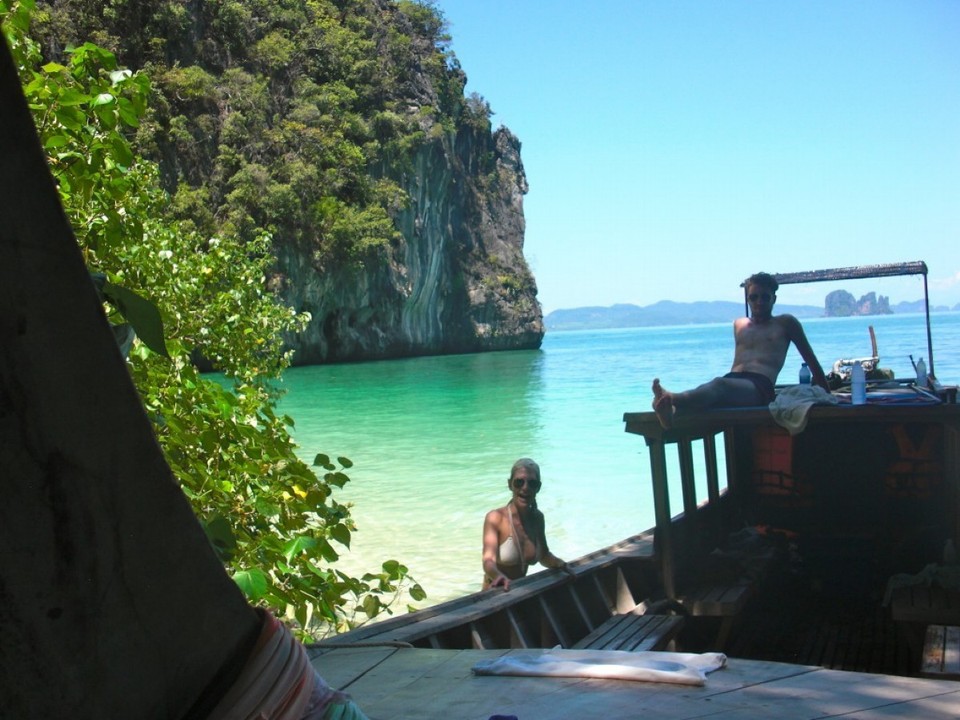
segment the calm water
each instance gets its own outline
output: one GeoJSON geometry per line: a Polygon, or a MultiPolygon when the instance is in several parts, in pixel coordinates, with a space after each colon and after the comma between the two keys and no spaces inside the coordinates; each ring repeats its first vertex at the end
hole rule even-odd
{"type": "MultiPolygon", "coordinates": [[[[351,549],[343,553],[340,567],[355,574],[377,569],[386,558],[404,562],[429,594],[425,606],[479,589],[482,520],[485,512],[508,501],[507,476],[514,459],[527,455],[540,462],[544,484],[538,502],[546,517],[549,545],[557,555],[570,560],[651,527],[654,521],[648,456],[642,438],[624,433],[622,413],[649,410],[651,378],[659,376],[667,389],[684,389],[728,370],[732,357],[732,324],[547,333],[541,350],[438,357],[292,369],[283,377],[287,392],[280,409],[296,419],[295,438],[308,462],[318,451],[352,459],[351,481],[336,497],[351,504],[358,528],[351,549]]],[[[872,355],[868,326],[874,325],[882,367],[893,369],[898,377],[913,376],[909,355],[917,359],[926,353],[926,332],[922,314],[879,317],[805,320],[807,334],[827,371],[837,359],[872,355]]],[[[960,313],[939,313],[932,317],[936,376],[946,385],[960,382],[960,313]]],[[[779,382],[795,383],[801,359],[792,348],[779,382]]]]}

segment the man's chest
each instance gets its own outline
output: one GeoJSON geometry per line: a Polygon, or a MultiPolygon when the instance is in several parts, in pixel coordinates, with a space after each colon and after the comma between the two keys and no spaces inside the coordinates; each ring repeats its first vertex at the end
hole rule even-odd
{"type": "Polygon", "coordinates": [[[783,327],[774,320],[761,323],[749,323],[739,328],[736,339],[738,347],[745,349],[779,349],[785,347],[788,343],[787,335],[783,327]]]}

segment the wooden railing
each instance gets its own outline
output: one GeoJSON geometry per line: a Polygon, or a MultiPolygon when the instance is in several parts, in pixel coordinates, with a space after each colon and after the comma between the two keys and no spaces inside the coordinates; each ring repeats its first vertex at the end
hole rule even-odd
{"type": "MultiPolygon", "coordinates": [[[[816,531],[843,532],[844,524],[856,520],[881,538],[888,537],[885,514],[913,503],[919,509],[933,508],[926,517],[939,525],[944,536],[960,539],[960,405],[943,404],[922,406],[864,405],[814,406],[810,411],[806,433],[786,440],[795,448],[788,461],[798,465],[779,469],[780,474],[793,483],[792,474],[816,466],[814,489],[820,494],[798,499],[796,506],[776,515],[804,523],[816,531]],[[926,476],[916,474],[917,485],[904,490],[916,494],[902,503],[890,488],[913,448],[903,448],[903,434],[925,438],[921,444],[932,456],[920,464],[926,476]]],[[[642,436],[648,448],[656,518],[655,549],[665,594],[685,604],[692,614],[736,615],[749,597],[749,583],[730,582],[728,587],[700,587],[688,577],[692,563],[722,544],[724,536],[739,523],[770,523],[770,504],[759,493],[777,488],[759,488],[764,469],[757,466],[756,439],[758,432],[787,434],[774,423],[771,413],[765,408],[719,410],[679,417],[670,429],[662,428],[653,412],[624,414],[626,432],[642,436]],[[671,508],[667,455],[672,446],[679,464],[680,508],[671,508]],[[705,493],[699,497],[697,471],[701,466],[705,475],[705,493]],[[694,463],[694,446],[703,442],[703,465],[694,463]],[[720,464],[717,450],[723,442],[724,462],[720,464]]]]}

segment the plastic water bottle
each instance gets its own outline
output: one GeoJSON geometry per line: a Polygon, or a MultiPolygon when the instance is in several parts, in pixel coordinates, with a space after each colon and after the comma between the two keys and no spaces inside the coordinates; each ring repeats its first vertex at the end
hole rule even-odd
{"type": "Polygon", "coordinates": [[[917,381],[917,385],[921,387],[926,387],[928,382],[926,368],[924,359],[920,358],[916,365],[917,381]]]}
{"type": "Polygon", "coordinates": [[[958,560],[957,550],[952,539],[948,539],[945,544],[943,554],[943,565],[952,565],[957,564],[958,560]]]}
{"type": "Polygon", "coordinates": [[[811,382],[811,373],[808,367],[807,363],[802,363],[799,373],[799,383],[802,385],[806,384],[808,386],[811,382]]]}
{"type": "Polygon", "coordinates": [[[865,374],[862,366],[860,362],[855,362],[852,368],[851,377],[851,399],[853,405],[861,405],[866,403],[866,389],[865,374]]]}

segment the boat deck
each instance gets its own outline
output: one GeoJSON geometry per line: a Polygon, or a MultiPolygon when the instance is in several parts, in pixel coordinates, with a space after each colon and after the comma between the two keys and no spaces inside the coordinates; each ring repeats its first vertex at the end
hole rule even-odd
{"type": "Polygon", "coordinates": [[[512,715],[524,720],[661,717],[679,720],[708,717],[741,719],[853,717],[858,718],[956,718],[960,704],[960,682],[845,672],[817,667],[731,658],[725,668],[710,674],[704,687],[656,683],[564,678],[495,677],[474,676],[470,670],[476,662],[509,653],[542,651],[466,650],[372,647],[316,648],[309,650],[314,666],[329,683],[348,692],[371,720],[389,720],[393,718],[485,720],[494,715],[512,715]]]}
{"type": "Polygon", "coordinates": [[[813,665],[836,670],[916,676],[920,662],[916,647],[911,647],[906,628],[897,626],[890,617],[890,610],[881,605],[881,592],[859,594],[817,591],[806,578],[778,578],[767,585],[744,613],[727,649],[729,655],[760,660],[813,665]]]}

